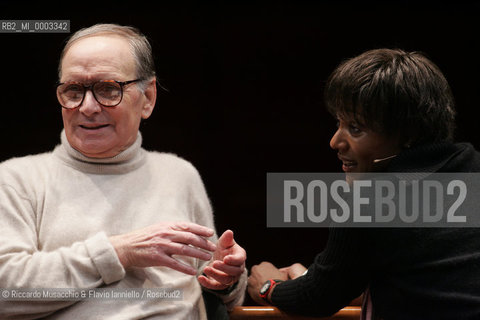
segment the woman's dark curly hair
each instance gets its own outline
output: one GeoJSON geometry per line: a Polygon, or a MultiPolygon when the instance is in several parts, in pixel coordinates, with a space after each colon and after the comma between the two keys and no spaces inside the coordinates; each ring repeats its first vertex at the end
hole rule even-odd
{"type": "Polygon", "coordinates": [[[325,86],[325,101],[327,109],[333,116],[346,115],[353,116],[359,123],[375,131],[386,135],[399,137],[402,143],[419,144],[448,140],[452,141],[455,124],[455,118],[454,99],[449,84],[437,66],[422,54],[417,52],[407,52],[397,49],[377,49],[368,51],[358,56],[341,63],[330,76],[325,86]]]}

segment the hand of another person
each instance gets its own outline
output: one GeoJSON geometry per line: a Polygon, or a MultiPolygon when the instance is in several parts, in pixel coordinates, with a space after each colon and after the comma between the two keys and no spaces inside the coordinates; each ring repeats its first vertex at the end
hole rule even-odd
{"type": "Polygon", "coordinates": [[[288,275],[288,279],[294,279],[298,277],[303,275],[307,269],[306,267],[299,263],[295,263],[288,267],[280,268],[279,270],[286,273],[288,275]]]}
{"type": "Polygon", "coordinates": [[[109,238],[124,268],[133,267],[165,266],[190,275],[197,275],[197,269],[179,261],[171,256],[176,255],[187,256],[201,259],[207,261],[211,259],[212,255],[204,250],[214,252],[217,246],[207,239],[205,239],[214,235],[214,230],[191,222],[162,222],[151,226],[125,234],[113,236],[109,238]]]}
{"type": "Polygon", "coordinates": [[[213,260],[204,270],[204,275],[200,275],[198,278],[199,283],[205,288],[215,290],[222,290],[229,287],[238,281],[245,269],[246,251],[235,242],[232,230],[226,230],[219,239],[217,244],[217,248],[213,255],[213,260]]]}
{"type": "Polygon", "coordinates": [[[266,281],[270,279],[283,280],[289,280],[288,273],[286,270],[282,271],[269,262],[263,262],[258,265],[252,266],[250,275],[248,279],[248,292],[253,300],[260,304],[265,305],[267,304],[265,300],[261,298],[259,294],[261,288],[266,281]]]}

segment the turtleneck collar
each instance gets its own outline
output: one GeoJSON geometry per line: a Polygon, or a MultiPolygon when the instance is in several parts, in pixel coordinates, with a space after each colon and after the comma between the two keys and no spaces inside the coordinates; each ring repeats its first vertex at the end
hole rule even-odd
{"type": "Polygon", "coordinates": [[[107,158],[92,158],[84,155],[72,147],[68,141],[64,130],[62,130],[61,137],[61,144],[56,147],[53,154],[58,157],[67,165],[82,172],[94,174],[118,174],[127,173],[136,169],[143,165],[146,160],[146,151],[141,148],[142,138],[140,131],[135,142],[125,150],[113,157],[107,158]]]}

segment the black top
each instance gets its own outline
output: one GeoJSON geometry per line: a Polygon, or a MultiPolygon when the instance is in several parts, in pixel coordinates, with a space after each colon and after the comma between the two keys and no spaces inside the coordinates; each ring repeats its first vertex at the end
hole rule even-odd
{"type": "MultiPolygon", "coordinates": [[[[306,275],[277,285],[272,294],[272,304],[285,311],[309,316],[326,316],[334,313],[358,296],[369,286],[375,314],[386,320],[395,319],[480,319],[480,230],[472,228],[330,228],[328,243],[324,251],[316,256],[306,275]]],[[[449,144],[445,143],[420,147],[404,151],[390,162],[388,171],[395,172],[480,172],[480,154],[469,144],[449,144]]]]}

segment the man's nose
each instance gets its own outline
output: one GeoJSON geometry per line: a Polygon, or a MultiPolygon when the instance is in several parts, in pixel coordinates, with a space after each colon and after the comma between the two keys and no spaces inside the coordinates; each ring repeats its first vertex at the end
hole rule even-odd
{"type": "Polygon", "coordinates": [[[339,151],[344,150],[347,146],[348,145],[346,140],[344,134],[343,130],[339,128],[334,134],[331,139],[330,142],[330,146],[332,149],[339,150],[339,151]]]}
{"type": "Polygon", "coordinates": [[[87,90],[83,101],[79,109],[80,112],[87,116],[90,116],[96,113],[97,113],[101,112],[102,108],[102,107],[95,98],[91,90],[87,90]]]}

